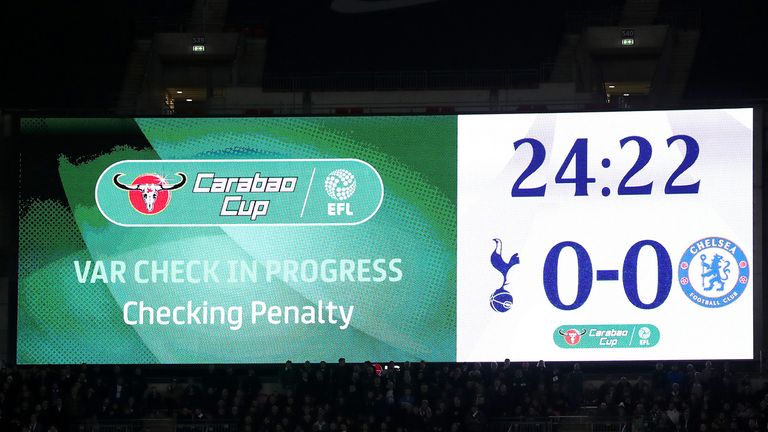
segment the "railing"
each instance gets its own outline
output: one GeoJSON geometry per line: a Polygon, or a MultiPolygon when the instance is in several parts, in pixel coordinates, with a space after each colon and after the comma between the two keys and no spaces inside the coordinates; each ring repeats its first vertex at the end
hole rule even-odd
{"type": "MultiPolygon", "coordinates": [[[[502,418],[490,420],[486,428],[490,432],[556,432],[562,430],[574,430],[575,426],[579,431],[602,432],[623,432],[627,431],[626,422],[616,418],[596,418],[585,416],[555,416],[546,418],[528,419],[502,418]]],[[[142,419],[140,420],[113,420],[78,424],[75,430],[79,432],[142,432],[146,430],[181,432],[239,432],[239,424],[235,421],[176,421],[172,419],[142,419]]]]}
{"type": "Polygon", "coordinates": [[[563,430],[573,430],[595,432],[624,432],[628,430],[627,426],[627,422],[617,418],[606,418],[587,416],[553,416],[547,417],[530,419],[510,418],[498,418],[490,420],[487,429],[490,432],[555,432],[563,430]]]}
{"type": "Polygon", "coordinates": [[[553,432],[553,424],[546,421],[515,421],[513,422],[502,422],[498,423],[492,422],[489,424],[488,431],[491,432],[553,432]]]}
{"type": "Polygon", "coordinates": [[[75,429],[78,432],[143,432],[147,430],[158,431],[185,432],[239,432],[239,423],[235,421],[179,421],[172,419],[137,419],[135,420],[112,420],[88,422],[78,424],[75,429]]]}
{"type": "Polygon", "coordinates": [[[332,91],[419,90],[489,88],[536,88],[546,77],[547,67],[529,69],[472,71],[426,71],[374,72],[313,73],[285,76],[266,74],[262,77],[264,90],[281,91],[332,91]]]}
{"type": "Polygon", "coordinates": [[[239,426],[237,422],[229,423],[203,423],[192,422],[188,423],[177,423],[176,428],[176,432],[239,432],[239,426]]]}
{"type": "Polygon", "coordinates": [[[690,5],[680,5],[672,1],[662,1],[659,8],[655,22],[658,24],[665,24],[670,25],[678,29],[697,29],[701,27],[702,15],[702,9],[693,3],[690,5]]]}
{"type": "MultiPolygon", "coordinates": [[[[429,114],[434,112],[429,109],[431,105],[450,106],[453,113],[469,113],[562,112],[599,111],[627,109],[614,98],[609,104],[603,101],[552,101],[510,102],[497,104],[492,107],[490,103],[474,102],[409,103],[403,102],[357,104],[362,110],[348,113],[353,115],[392,114],[429,114]]],[[[337,108],[343,104],[312,104],[310,111],[306,113],[300,101],[291,103],[226,103],[208,104],[202,109],[194,111],[177,110],[174,115],[183,117],[196,116],[236,116],[240,117],[322,115],[339,115],[337,108]]],[[[158,108],[143,107],[138,112],[117,114],[115,107],[64,107],[31,109],[27,108],[8,108],[4,110],[9,115],[21,117],[75,117],[158,116],[162,114],[158,103],[158,108]]],[[[740,99],[686,99],[675,105],[654,103],[646,100],[633,100],[631,109],[714,109],[728,107],[743,107],[747,106],[764,107],[768,106],[768,99],[754,98],[740,99]]],[[[738,368],[746,373],[765,373],[768,369],[768,357],[765,353],[761,368],[760,360],[740,362],[738,368]]],[[[618,363],[627,375],[648,373],[642,369],[653,367],[645,365],[626,368],[624,363],[618,363]]],[[[591,365],[594,370],[614,374],[607,366],[591,365]]],[[[270,365],[265,365],[262,370],[270,370],[269,374],[278,374],[270,369],[270,365]]],[[[342,105],[349,107],[348,103],[342,105]]],[[[257,370],[261,370],[257,364],[257,370]]]]}
{"type": "Polygon", "coordinates": [[[619,6],[611,6],[607,8],[599,10],[590,10],[572,11],[566,12],[566,16],[567,30],[571,32],[579,32],[587,27],[594,26],[617,26],[620,19],[622,10],[619,6]]]}

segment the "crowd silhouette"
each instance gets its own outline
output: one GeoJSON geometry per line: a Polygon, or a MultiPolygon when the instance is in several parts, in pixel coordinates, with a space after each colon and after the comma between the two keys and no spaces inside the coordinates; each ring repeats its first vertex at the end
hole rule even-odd
{"type": "Polygon", "coordinates": [[[335,364],[288,363],[276,366],[209,366],[205,368],[168,369],[133,366],[100,366],[96,365],[17,367],[4,366],[0,371],[0,431],[61,432],[89,430],[86,425],[127,422],[150,418],[172,418],[177,421],[203,424],[221,422],[231,425],[231,430],[246,432],[347,431],[488,431],[495,422],[532,421],[578,415],[624,423],[630,431],[768,431],[768,384],[754,374],[734,373],[728,364],[658,364],[631,377],[612,377],[603,371],[585,374],[578,363],[550,365],[543,363],[427,363],[349,364],[342,358],[335,364]]]}

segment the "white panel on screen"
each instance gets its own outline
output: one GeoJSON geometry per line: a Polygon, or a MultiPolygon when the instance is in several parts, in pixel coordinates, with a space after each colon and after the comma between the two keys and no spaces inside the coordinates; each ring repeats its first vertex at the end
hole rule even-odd
{"type": "Polygon", "coordinates": [[[752,109],[458,116],[457,361],[536,360],[747,359],[753,356],[753,270],[752,109]]]}

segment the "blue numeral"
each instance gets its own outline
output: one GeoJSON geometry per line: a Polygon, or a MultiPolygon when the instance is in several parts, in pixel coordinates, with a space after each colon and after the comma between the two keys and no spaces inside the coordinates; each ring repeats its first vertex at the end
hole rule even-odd
{"type": "Polygon", "coordinates": [[[680,140],[684,142],[686,147],[685,157],[677,169],[672,173],[665,186],[665,194],[693,194],[698,193],[700,180],[692,184],[673,186],[673,182],[686,170],[693,165],[697,159],[699,154],[699,145],[695,139],[687,135],[676,135],[666,140],[669,148],[675,141],[680,140]]]}
{"type": "Polygon", "coordinates": [[[526,179],[544,163],[546,152],[544,145],[538,140],[531,138],[525,138],[514,142],[514,149],[516,150],[523,144],[530,144],[533,151],[533,155],[530,163],[520,176],[513,186],[511,193],[512,197],[519,196],[544,196],[545,192],[546,184],[532,188],[525,188],[521,187],[522,182],[526,179]]]}
{"type": "Polygon", "coordinates": [[[573,310],[578,308],[583,305],[589,296],[591,290],[593,278],[593,274],[591,261],[587,252],[581,245],[575,242],[566,241],[559,243],[552,248],[545,259],[543,275],[543,283],[546,295],[552,305],[562,310],[573,310]],[[561,251],[567,247],[571,247],[577,254],[578,275],[577,294],[576,298],[572,304],[566,305],[560,300],[558,286],[558,263],[561,251]]]}
{"type": "MultiPolygon", "coordinates": [[[[555,183],[572,183],[576,186],[574,196],[588,196],[588,184],[596,182],[596,178],[588,177],[588,138],[578,138],[572,147],[555,176],[555,183]],[[565,172],[572,162],[576,163],[574,177],[565,177],[565,172]]],[[[648,140],[640,136],[629,136],[620,140],[620,145],[622,149],[629,143],[634,142],[638,144],[639,153],[636,161],[620,181],[617,192],[620,195],[647,195],[652,192],[653,181],[642,185],[632,186],[628,185],[632,178],[648,164],[652,156],[652,146],[648,140]]],[[[699,189],[700,180],[690,184],[674,185],[674,181],[696,162],[699,154],[699,144],[693,137],[681,134],[670,137],[667,141],[668,148],[678,141],[682,141],[685,145],[685,155],[679,166],[671,175],[665,185],[664,194],[697,194],[699,189]]],[[[546,149],[541,142],[533,138],[523,138],[513,143],[516,151],[522,144],[529,144],[533,151],[531,161],[514,184],[511,191],[512,196],[524,196],[531,197],[544,196],[546,188],[546,183],[536,187],[523,187],[522,183],[542,166],[546,157],[546,149]]]]}
{"type": "Polygon", "coordinates": [[[555,177],[555,183],[575,183],[575,196],[585,196],[588,194],[587,189],[588,184],[596,182],[595,178],[590,178],[587,173],[588,167],[587,163],[588,157],[587,138],[578,138],[575,142],[572,148],[566,157],[555,177]],[[575,173],[573,178],[564,178],[565,171],[575,157],[575,173]]]}
{"type": "Polygon", "coordinates": [[[653,309],[664,303],[670,292],[672,281],[672,267],[669,255],[665,248],[658,242],[651,240],[643,240],[633,245],[628,252],[625,258],[623,266],[623,282],[626,295],[630,302],[635,306],[642,309],[653,309]],[[656,252],[658,266],[657,291],[656,297],[651,303],[646,304],[639,298],[637,280],[637,267],[639,252],[644,246],[651,246],[656,252]]]}
{"type": "Polygon", "coordinates": [[[627,182],[649,162],[652,154],[652,147],[649,141],[642,137],[638,136],[629,136],[619,141],[622,148],[629,142],[637,142],[639,146],[639,152],[637,161],[622,179],[617,190],[619,195],[643,195],[651,193],[652,186],[652,182],[641,186],[626,186],[627,182]]]}
{"type": "MultiPolygon", "coordinates": [[[[669,296],[672,283],[672,266],[670,257],[666,249],[658,242],[651,240],[644,240],[634,244],[627,253],[624,260],[622,276],[625,294],[630,302],[636,307],[642,309],[653,309],[662,305],[669,296]],[[645,303],[639,298],[637,267],[639,254],[642,248],[649,245],[655,251],[657,259],[657,291],[654,300],[649,303],[645,303]]],[[[574,310],[582,306],[590,295],[593,281],[593,267],[587,251],[578,242],[566,241],[557,244],[550,250],[545,259],[543,270],[543,284],[546,296],[552,305],[561,310],[574,310]],[[558,264],[561,252],[565,248],[571,248],[576,252],[578,270],[577,293],[576,298],[572,304],[568,305],[562,302],[559,295],[558,282],[558,264]]],[[[610,278],[598,277],[598,280],[616,280],[615,276],[610,278]]],[[[612,270],[604,270],[597,273],[615,272],[612,270]]]]}

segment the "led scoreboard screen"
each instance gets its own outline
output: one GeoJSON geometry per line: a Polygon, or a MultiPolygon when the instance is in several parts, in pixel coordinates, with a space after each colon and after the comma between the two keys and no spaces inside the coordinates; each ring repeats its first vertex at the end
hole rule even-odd
{"type": "Polygon", "coordinates": [[[504,358],[529,359],[534,355],[547,360],[589,360],[753,358],[753,113],[751,109],[517,115],[458,116],[457,358],[461,361],[504,358]],[[491,297],[490,308],[499,313],[487,313],[488,305],[474,301],[481,288],[491,297]]]}
{"type": "Polygon", "coordinates": [[[753,240],[753,109],[435,116],[263,118],[20,119],[18,252],[17,361],[21,364],[107,363],[273,363],[287,360],[464,361],[719,359],[752,359],[755,260],[753,240]]]}

